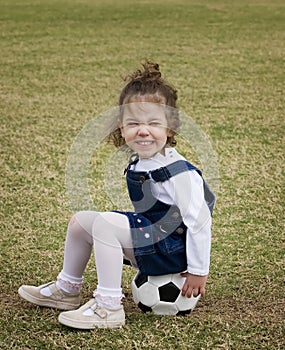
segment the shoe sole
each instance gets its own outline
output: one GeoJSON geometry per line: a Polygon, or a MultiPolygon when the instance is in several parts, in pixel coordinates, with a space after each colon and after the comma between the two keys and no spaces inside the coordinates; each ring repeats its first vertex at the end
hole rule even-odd
{"type": "Polygon", "coordinates": [[[83,322],[85,321],[76,322],[76,320],[67,318],[64,315],[60,314],[58,318],[58,321],[62,324],[69,327],[78,329],[82,329],[89,330],[99,328],[110,328],[114,329],[116,328],[120,328],[125,325],[125,321],[112,322],[104,323],[106,324],[99,323],[83,322]]]}
{"type": "Polygon", "coordinates": [[[25,300],[35,305],[45,307],[54,308],[67,311],[73,310],[77,309],[80,305],[80,304],[77,305],[55,301],[49,300],[43,300],[26,293],[22,287],[21,286],[18,290],[18,294],[25,300]]]}

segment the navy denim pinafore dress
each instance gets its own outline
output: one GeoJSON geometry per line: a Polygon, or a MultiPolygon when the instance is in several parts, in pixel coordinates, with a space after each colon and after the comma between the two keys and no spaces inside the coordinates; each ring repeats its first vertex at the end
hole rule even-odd
{"type": "MultiPolygon", "coordinates": [[[[134,253],[139,270],[146,275],[161,275],[181,272],[187,270],[186,247],[186,234],[187,228],[184,224],[178,207],[161,202],[154,197],[151,190],[151,181],[158,182],[163,182],[182,172],[187,171],[195,170],[202,176],[201,171],[187,161],[181,160],[175,162],[167,166],[148,172],[139,172],[130,170],[131,165],[135,164],[138,160],[131,162],[126,170],[126,176],[129,195],[136,212],[125,212],[115,211],[127,216],[130,224],[134,253]]],[[[204,185],[205,199],[212,213],[215,200],[216,199],[204,180],[204,185]]]]}

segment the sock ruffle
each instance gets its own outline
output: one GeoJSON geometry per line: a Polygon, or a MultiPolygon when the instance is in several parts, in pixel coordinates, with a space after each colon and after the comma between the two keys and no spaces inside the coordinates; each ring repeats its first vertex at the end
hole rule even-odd
{"type": "Polygon", "coordinates": [[[63,290],[64,291],[68,293],[74,294],[78,294],[81,290],[82,288],[83,282],[76,283],[65,280],[59,277],[58,277],[56,282],[56,286],[63,290]]]}
{"type": "Polygon", "coordinates": [[[96,292],[96,289],[93,294],[93,296],[95,299],[98,305],[99,306],[104,308],[105,307],[110,309],[114,309],[120,307],[122,304],[122,300],[124,297],[124,295],[119,296],[121,297],[105,296],[101,295],[96,292]]]}

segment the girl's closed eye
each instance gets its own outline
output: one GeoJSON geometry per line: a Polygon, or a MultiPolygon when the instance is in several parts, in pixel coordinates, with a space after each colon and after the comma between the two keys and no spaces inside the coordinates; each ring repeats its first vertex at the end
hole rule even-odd
{"type": "Polygon", "coordinates": [[[124,124],[125,127],[134,127],[139,125],[139,122],[134,120],[129,120],[131,121],[128,121],[125,123],[124,124]]]}
{"type": "Polygon", "coordinates": [[[162,126],[162,123],[159,121],[150,121],[148,124],[152,126],[162,126]]]}
{"type": "Polygon", "coordinates": [[[142,124],[148,125],[151,126],[164,126],[162,122],[157,120],[154,120],[149,122],[143,123],[145,122],[141,122],[134,120],[129,120],[124,123],[124,126],[131,127],[138,126],[142,124]]]}

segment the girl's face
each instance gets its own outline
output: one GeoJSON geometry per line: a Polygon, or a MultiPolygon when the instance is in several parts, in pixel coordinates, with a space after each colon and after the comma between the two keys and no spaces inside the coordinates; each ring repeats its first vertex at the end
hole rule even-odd
{"type": "Polygon", "coordinates": [[[151,157],[158,153],[164,154],[164,151],[168,136],[172,136],[171,132],[168,128],[165,111],[165,107],[157,103],[143,102],[134,102],[123,106],[123,110],[122,123],[120,128],[123,139],[124,138],[127,145],[142,158],[146,159],[151,157]]]}

